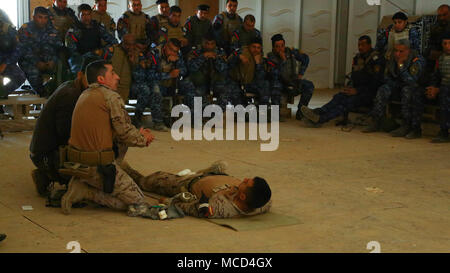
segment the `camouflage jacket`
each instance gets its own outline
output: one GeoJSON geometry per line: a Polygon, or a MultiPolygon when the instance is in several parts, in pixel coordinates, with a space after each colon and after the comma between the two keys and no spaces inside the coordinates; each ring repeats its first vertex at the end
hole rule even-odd
{"type": "MultiPolygon", "coordinates": [[[[169,72],[163,72],[162,69],[163,62],[167,64],[167,59],[162,50],[162,49],[165,44],[159,46],[152,49],[149,54],[149,58],[153,63],[151,66],[149,73],[149,80],[156,81],[167,80],[171,79],[169,72]]],[[[187,76],[188,72],[183,58],[180,52],[178,55],[178,60],[172,64],[173,69],[179,69],[180,73],[179,77],[183,77],[187,76]]]]}
{"type": "MultiPolygon", "coordinates": [[[[130,16],[140,16],[138,15],[134,15],[131,11],[127,11],[120,17],[117,23],[117,31],[119,39],[122,40],[124,35],[130,33],[131,33],[130,24],[130,16]]],[[[150,19],[150,18],[147,14],[143,13],[144,14],[145,26],[145,36],[146,36],[145,40],[141,41],[141,40],[137,38],[137,42],[142,43],[146,45],[150,45],[152,41],[151,42],[151,37],[152,25],[150,19]]]]}
{"type": "Polygon", "coordinates": [[[123,101],[119,94],[115,91],[106,86],[97,83],[89,85],[89,89],[100,88],[104,96],[107,108],[110,114],[110,118],[113,130],[113,137],[114,141],[120,143],[127,144],[127,146],[144,147],[146,146],[146,141],[145,137],[141,134],[137,128],[131,124],[131,120],[126,109],[123,101]]]}
{"type": "MultiPolygon", "coordinates": [[[[250,212],[245,212],[240,209],[233,201],[238,193],[237,187],[231,187],[233,188],[224,189],[212,195],[209,199],[209,212],[206,218],[214,219],[239,217],[240,216],[249,216],[256,215],[268,212],[272,206],[272,202],[271,200],[265,205],[262,208],[256,209],[250,212]]],[[[198,199],[188,203],[184,203],[180,201],[174,202],[178,207],[182,209],[185,214],[196,217],[205,217],[199,213],[199,207],[200,203],[198,199]]]]}
{"type": "Polygon", "coordinates": [[[385,80],[386,84],[393,85],[398,81],[409,86],[413,86],[417,87],[422,79],[426,63],[425,59],[414,51],[410,51],[412,52],[404,64],[401,69],[393,57],[387,64],[385,74],[385,80]]]}
{"type": "Polygon", "coordinates": [[[228,67],[226,59],[226,55],[223,49],[215,49],[216,57],[215,59],[207,59],[204,55],[205,51],[201,48],[193,47],[191,51],[188,56],[188,65],[190,78],[194,83],[196,85],[202,85],[213,82],[217,82],[221,80],[225,80],[225,77],[223,77],[227,72],[228,67]]]}
{"type": "Polygon", "coordinates": [[[0,64],[5,63],[9,65],[17,63],[20,54],[18,42],[18,33],[14,26],[6,22],[0,20],[0,36],[3,43],[8,42],[3,49],[0,46],[0,64]]]}
{"type": "Polygon", "coordinates": [[[19,61],[23,60],[27,62],[35,63],[39,61],[51,61],[51,60],[56,62],[58,50],[62,49],[64,45],[58,36],[58,32],[56,30],[51,24],[47,24],[46,28],[40,29],[38,28],[33,21],[32,21],[27,24],[25,24],[20,28],[18,32],[20,44],[19,48],[20,54],[19,61]]]}
{"type": "Polygon", "coordinates": [[[231,38],[231,45],[233,49],[239,48],[250,45],[251,41],[256,38],[262,38],[259,30],[255,29],[251,31],[246,31],[242,25],[239,28],[233,32],[233,34],[231,38]]]}
{"type": "Polygon", "coordinates": [[[107,31],[105,27],[101,24],[96,21],[92,21],[89,27],[87,27],[81,24],[76,24],[76,26],[68,30],[65,41],[67,47],[72,55],[76,55],[78,54],[83,55],[90,52],[93,53],[98,50],[102,48],[108,48],[118,43],[117,39],[107,31]],[[105,43],[103,47],[102,41],[105,43]]]}
{"type": "Polygon", "coordinates": [[[286,60],[282,60],[282,58],[273,52],[270,52],[267,57],[269,61],[272,66],[271,74],[273,79],[278,79],[274,83],[274,88],[278,88],[282,89],[284,84],[289,84],[297,80],[298,75],[304,75],[308,67],[309,63],[309,56],[298,49],[290,48],[286,48],[285,55],[286,53],[286,60]]]}
{"type": "Polygon", "coordinates": [[[107,12],[103,14],[102,14],[97,11],[93,11],[92,14],[92,20],[94,20],[101,24],[103,24],[107,31],[114,36],[115,36],[116,26],[116,24],[113,18],[107,12]]]}

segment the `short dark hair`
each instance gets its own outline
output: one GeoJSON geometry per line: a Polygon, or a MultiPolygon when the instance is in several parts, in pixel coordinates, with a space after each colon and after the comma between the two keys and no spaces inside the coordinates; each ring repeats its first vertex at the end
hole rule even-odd
{"type": "Polygon", "coordinates": [[[182,13],[182,11],[180,7],[178,6],[171,6],[170,9],[170,14],[175,13],[182,13]]]}
{"type": "Polygon", "coordinates": [[[90,5],[86,4],[82,4],[78,6],[78,15],[83,11],[92,11],[92,9],[90,5]]]}
{"type": "MultiPolygon", "coordinates": [[[[96,61],[102,60],[98,57],[90,56],[92,57],[84,57],[82,61],[81,70],[81,72],[85,74],[86,76],[87,72],[86,70],[88,66],[88,65],[96,61]]],[[[102,0],[98,0],[100,1],[102,0]]]]}
{"type": "Polygon", "coordinates": [[[445,40],[450,40],[450,32],[447,32],[443,34],[442,37],[441,42],[445,40]]]}
{"type": "Polygon", "coordinates": [[[107,61],[103,60],[99,60],[91,63],[87,66],[86,71],[86,77],[89,85],[97,82],[97,77],[100,76],[104,76],[107,70],[106,65],[111,65],[111,63],[107,61]]]}
{"type": "Polygon", "coordinates": [[[253,23],[257,21],[256,20],[255,17],[251,14],[249,14],[244,17],[244,22],[248,20],[253,23]]]}
{"type": "Polygon", "coordinates": [[[226,3],[227,4],[230,2],[234,2],[238,3],[238,0],[227,0],[226,3]]]}
{"type": "Polygon", "coordinates": [[[253,187],[249,188],[248,189],[246,194],[247,196],[246,202],[248,207],[251,209],[255,209],[263,207],[270,200],[271,196],[271,190],[268,184],[265,179],[258,177],[253,178],[254,183],[253,187]]]}
{"type": "Polygon", "coordinates": [[[273,46],[274,46],[276,42],[280,41],[284,41],[285,42],[284,38],[282,34],[276,34],[271,37],[272,45],[273,46]]]}
{"type": "Polygon", "coordinates": [[[371,38],[367,35],[364,35],[362,36],[357,40],[360,41],[366,40],[368,44],[370,44],[371,46],[372,42],[371,38]]]}
{"type": "Polygon", "coordinates": [[[34,9],[33,16],[38,15],[36,14],[49,15],[49,13],[47,9],[44,7],[40,6],[38,7],[37,7],[34,9]]]}
{"type": "Polygon", "coordinates": [[[394,14],[392,18],[392,20],[401,19],[399,20],[407,21],[408,19],[407,15],[405,13],[401,12],[398,12],[394,14]]]}
{"type": "Polygon", "coordinates": [[[172,44],[178,48],[181,48],[181,41],[176,38],[170,38],[168,42],[172,43],[172,44]]]}
{"type": "Polygon", "coordinates": [[[101,1],[103,1],[107,2],[107,0],[94,0],[94,3],[97,4],[101,1]]]}

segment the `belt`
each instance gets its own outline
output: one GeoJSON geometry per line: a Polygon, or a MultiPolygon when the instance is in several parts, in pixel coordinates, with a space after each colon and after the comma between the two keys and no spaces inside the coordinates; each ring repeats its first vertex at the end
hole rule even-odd
{"type": "Polygon", "coordinates": [[[80,151],[70,145],[67,149],[67,160],[70,162],[81,163],[89,166],[106,165],[113,163],[115,158],[114,153],[112,150],[97,152],[99,151],[92,152],[88,152],[80,151]]]}

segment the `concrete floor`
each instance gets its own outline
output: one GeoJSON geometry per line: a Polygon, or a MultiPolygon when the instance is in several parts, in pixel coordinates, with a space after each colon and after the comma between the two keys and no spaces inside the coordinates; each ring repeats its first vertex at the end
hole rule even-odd
{"type": "MultiPolygon", "coordinates": [[[[365,135],[356,129],[347,134],[331,123],[320,129],[305,128],[301,122],[291,120],[280,125],[280,146],[276,152],[259,152],[260,141],[233,141],[211,142],[204,141],[176,142],[166,133],[155,133],[156,139],[148,149],[131,148],[127,156],[131,165],[145,174],[160,170],[177,172],[187,168],[194,170],[205,167],[215,160],[224,159],[230,163],[229,173],[240,178],[258,176],[268,179],[273,191],[273,211],[298,218],[302,224],[256,231],[237,232],[200,219],[190,217],[167,221],[157,221],[128,217],[123,213],[104,208],[89,207],[73,210],[73,215],[63,215],[59,209],[45,207],[45,201],[36,194],[30,175],[33,166],[28,157],[28,147],[32,133],[7,133],[0,144],[0,233],[6,233],[8,238],[0,244],[0,252],[71,252],[65,248],[69,241],[79,241],[83,252],[359,252],[368,253],[367,242],[379,241],[382,252],[450,252],[450,144],[434,145],[429,143],[429,137],[417,140],[395,139],[384,133],[365,135]],[[22,211],[22,205],[33,205],[33,211],[22,211]],[[367,190],[376,187],[375,191],[367,190]]],[[[312,103],[314,107],[329,100],[332,92],[318,92],[312,103]]]]}

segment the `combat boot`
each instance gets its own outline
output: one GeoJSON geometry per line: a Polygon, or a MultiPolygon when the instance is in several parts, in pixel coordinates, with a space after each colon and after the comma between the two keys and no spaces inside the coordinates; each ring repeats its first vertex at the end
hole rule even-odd
{"type": "Polygon", "coordinates": [[[417,139],[422,137],[422,133],[421,129],[414,129],[410,131],[405,137],[407,139],[417,139]]]}
{"type": "Polygon", "coordinates": [[[362,132],[365,133],[371,133],[380,131],[381,124],[380,126],[380,120],[375,118],[371,117],[368,122],[368,126],[363,129],[362,132]]]}
{"type": "Polygon", "coordinates": [[[313,109],[311,109],[306,106],[302,106],[300,110],[304,117],[305,117],[314,123],[319,123],[320,119],[320,115],[316,114],[313,109]]]}
{"type": "Polygon", "coordinates": [[[307,118],[303,120],[303,121],[305,125],[305,127],[310,128],[321,128],[322,126],[323,125],[319,123],[315,123],[307,118]]]}
{"type": "Polygon", "coordinates": [[[70,214],[73,203],[74,204],[86,199],[87,200],[93,200],[95,197],[95,193],[96,193],[95,189],[91,188],[83,182],[77,179],[72,179],[70,183],[67,191],[64,195],[61,200],[61,207],[64,214],[70,214]]]}
{"type": "Polygon", "coordinates": [[[442,129],[437,136],[431,140],[431,143],[449,143],[450,141],[449,135],[447,130],[443,131],[442,129]]]}
{"type": "Polygon", "coordinates": [[[228,164],[226,161],[220,160],[215,162],[211,165],[211,166],[205,169],[197,171],[196,173],[209,173],[220,174],[224,174],[228,166],[228,164]]]}
{"type": "Polygon", "coordinates": [[[405,137],[409,134],[411,130],[409,126],[402,124],[400,127],[390,133],[392,137],[405,137]]]}
{"type": "Polygon", "coordinates": [[[37,191],[38,193],[41,197],[45,197],[49,196],[50,192],[47,187],[51,184],[51,181],[45,173],[38,169],[34,169],[36,170],[32,170],[31,175],[37,191]]]}
{"type": "Polygon", "coordinates": [[[303,115],[300,109],[298,109],[296,113],[296,120],[302,121],[301,120],[303,119],[303,115]]]}

